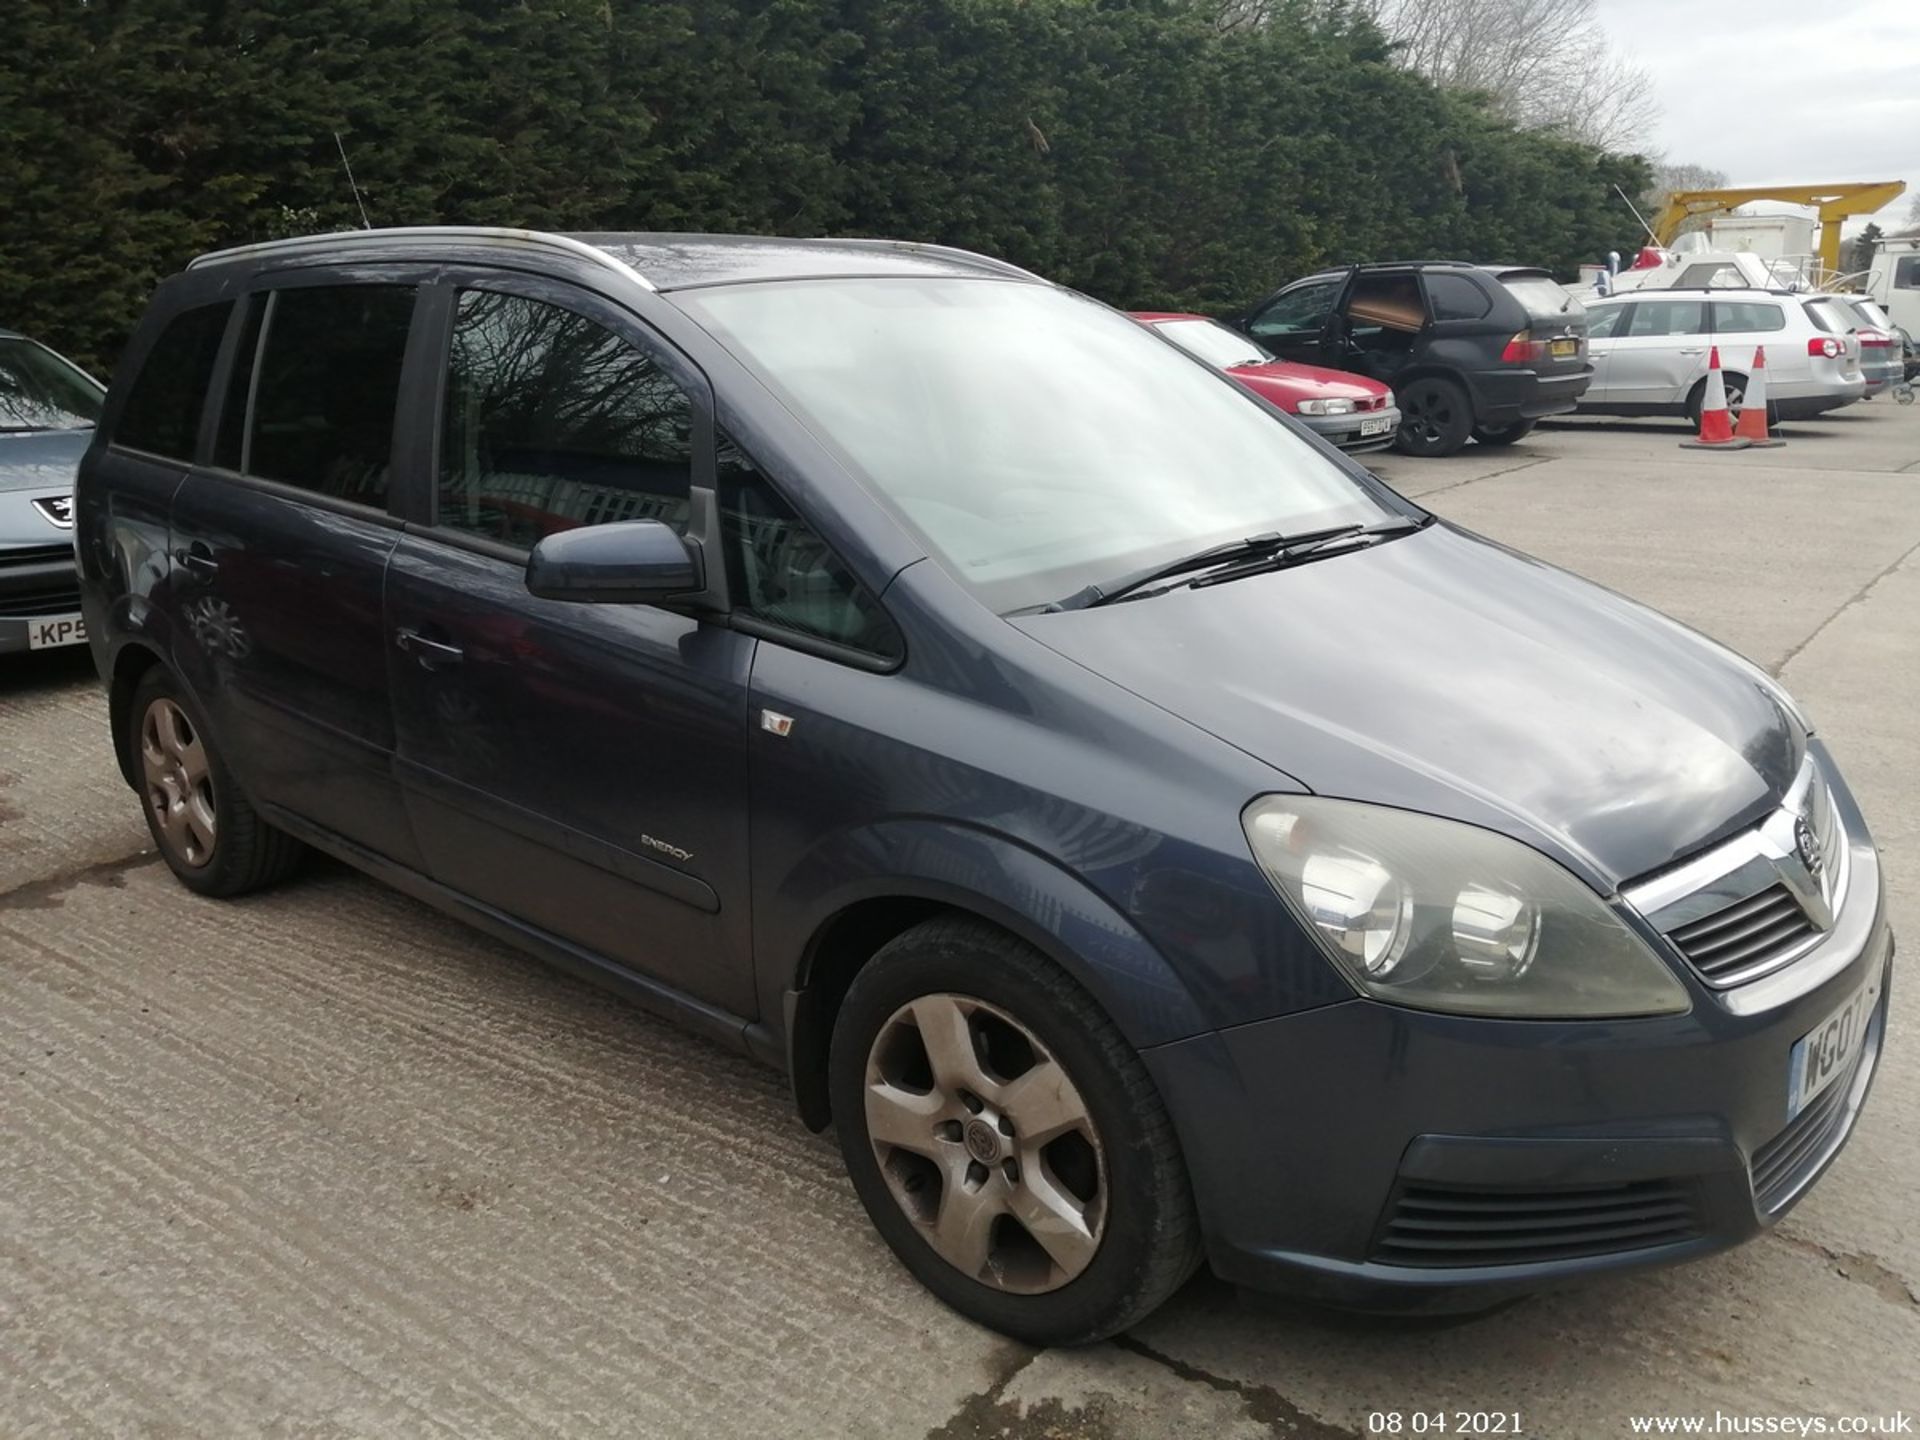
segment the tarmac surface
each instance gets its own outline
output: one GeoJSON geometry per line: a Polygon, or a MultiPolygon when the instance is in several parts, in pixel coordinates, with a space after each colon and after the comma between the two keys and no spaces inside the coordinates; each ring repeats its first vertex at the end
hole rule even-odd
{"type": "MultiPolygon", "coordinates": [[[[1920,986],[1898,983],[1878,1086],[1850,1145],[1820,1185],[1774,1232],[1710,1261],[1535,1298],[1463,1324],[1384,1323],[1242,1300],[1205,1274],[1135,1333],[1091,1350],[1035,1352],[960,1321],[914,1284],[866,1224],[833,1147],[794,1121],[781,1078],[585,987],[342,868],[312,863],[289,885],[236,903],[199,900],[170,880],[110,759],[103,698],[83,653],[25,657],[0,665],[0,1436],[563,1436],[1334,1437],[1417,1433],[1414,1412],[1506,1414],[1526,1436],[1626,1436],[1633,1416],[1698,1416],[1879,1419],[1920,1409],[1920,986]]],[[[1653,604],[1733,645],[1781,677],[1828,739],[1881,843],[1896,927],[1920,932],[1920,412],[1882,400],[1787,430],[1788,448],[1731,455],[1681,451],[1677,422],[1545,424],[1523,443],[1432,462],[1375,456],[1381,474],[1451,519],[1653,604]]]]}

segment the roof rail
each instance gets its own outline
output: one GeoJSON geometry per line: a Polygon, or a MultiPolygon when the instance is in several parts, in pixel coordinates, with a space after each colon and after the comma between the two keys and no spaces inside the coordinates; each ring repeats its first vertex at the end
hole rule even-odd
{"type": "Polygon", "coordinates": [[[354,249],[415,240],[459,241],[472,240],[502,243],[561,252],[610,270],[652,292],[657,287],[636,269],[607,252],[568,236],[526,229],[468,226],[421,226],[348,231],[252,243],[199,255],[188,263],[187,270],[227,261],[255,256],[296,255],[303,251],[354,249]]]}

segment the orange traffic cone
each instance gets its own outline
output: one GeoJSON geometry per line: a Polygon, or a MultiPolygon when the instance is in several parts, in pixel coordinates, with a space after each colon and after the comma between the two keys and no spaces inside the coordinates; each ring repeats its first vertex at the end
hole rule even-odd
{"type": "Polygon", "coordinates": [[[1681,442],[1681,448],[1701,448],[1727,450],[1748,448],[1751,442],[1747,439],[1734,437],[1731,418],[1727,405],[1718,349],[1716,345],[1710,352],[1709,368],[1702,399],[1699,436],[1695,439],[1681,442]]]}
{"type": "Polygon", "coordinates": [[[1734,435],[1747,440],[1753,448],[1776,448],[1784,446],[1786,441],[1770,436],[1764,351],[1764,346],[1757,346],[1734,435]]]}

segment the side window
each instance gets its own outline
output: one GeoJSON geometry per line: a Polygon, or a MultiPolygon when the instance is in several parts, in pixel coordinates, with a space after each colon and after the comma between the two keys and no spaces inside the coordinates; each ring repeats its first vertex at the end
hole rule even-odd
{"type": "Polygon", "coordinates": [[[693,403],[665,368],[633,345],[592,320],[556,305],[493,291],[469,290],[461,293],[450,353],[442,428],[436,518],[437,524],[522,548],[559,529],[627,520],[658,519],[683,532],[687,524],[692,473],[693,403]]]}
{"type": "Polygon", "coordinates": [[[886,659],[897,659],[903,652],[902,639],[875,598],[858,582],[817,534],[768,483],[753,463],[727,438],[721,435],[717,455],[723,537],[735,609],[804,636],[836,643],[886,659]]]}
{"type": "Polygon", "coordinates": [[[1786,321],[1781,306],[1760,302],[1714,301],[1712,305],[1713,328],[1719,334],[1766,333],[1784,330],[1786,321]]]}
{"type": "Polygon", "coordinates": [[[1643,301],[1635,303],[1626,334],[1631,337],[1695,336],[1705,332],[1705,303],[1701,301],[1643,301]]]}
{"type": "Polygon", "coordinates": [[[1920,289],[1920,255],[1901,256],[1896,262],[1894,272],[1894,287],[1902,289],[1920,289]]]}
{"type": "Polygon", "coordinates": [[[1248,327],[1251,334],[1258,338],[1280,338],[1318,335],[1344,283],[1343,277],[1299,285],[1283,292],[1253,318],[1248,327]]]}
{"type": "Polygon", "coordinates": [[[1427,295],[1435,320],[1473,320],[1485,317],[1491,309],[1491,299],[1475,284],[1464,276],[1435,272],[1425,277],[1427,295]]]}
{"type": "Polygon", "coordinates": [[[135,378],[114,430],[113,442],[177,460],[192,461],[205,395],[217,351],[232,308],[231,301],[187,309],[167,323],[135,378]]]}
{"type": "Polygon", "coordinates": [[[1346,310],[1356,336],[1372,331],[1386,331],[1412,335],[1425,327],[1426,317],[1418,275],[1408,272],[1362,274],[1356,283],[1346,310]]]}
{"type": "Polygon", "coordinates": [[[1622,319],[1631,307],[1623,304],[1619,305],[1590,307],[1589,340],[1612,338],[1620,328],[1622,319]]]}
{"type": "Polygon", "coordinates": [[[246,472],[321,494],[380,508],[385,506],[398,386],[415,297],[413,287],[367,284],[297,288],[274,292],[268,313],[246,442],[246,472]]]}

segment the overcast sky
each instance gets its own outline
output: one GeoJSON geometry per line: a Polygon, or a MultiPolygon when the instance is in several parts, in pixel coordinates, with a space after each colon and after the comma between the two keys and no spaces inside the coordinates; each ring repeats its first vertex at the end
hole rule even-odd
{"type": "Polygon", "coordinates": [[[1884,230],[1903,222],[1920,184],[1920,0],[1598,0],[1598,10],[1614,45],[1651,73],[1661,116],[1646,148],[1674,161],[1698,163],[1726,173],[1730,186],[1903,179],[1909,192],[1877,218],[1884,230]]]}

